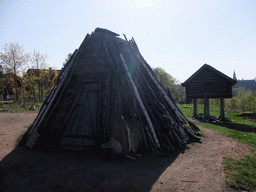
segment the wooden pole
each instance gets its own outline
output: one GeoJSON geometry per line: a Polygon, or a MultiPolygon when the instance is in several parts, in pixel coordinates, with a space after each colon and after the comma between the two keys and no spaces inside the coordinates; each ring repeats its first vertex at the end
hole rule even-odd
{"type": "Polygon", "coordinates": [[[197,118],[197,100],[195,97],[193,100],[194,112],[193,117],[196,118],[197,118]]]}
{"type": "Polygon", "coordinates": [[[157,137],[155,132],[151,121],[148,114],[147,110],[146,110],[144,105],[142,101],[136,86],[131,76],[131,74],[130,74],[127,66],[123,56],[124,55],[120,54],[120,57],[122,61],[124,67],[126,71],[126,73],[132,86],[134,92],[140,107],[141,107],[142,111],[143,112],[149,127],[151,133],[155,143],[158,148],[160,148],[160,145],[157,137]]]}
{"type": "Polygon", "coordinates": [[[204,93],[204,121],[206,121],[207,117],[207,95],[208,94],[204,93]]]}
{"type": "Polygon", "coordinates": [[[207,107],[206,105],[207,109],[207,113],[206,115],[208,122],[209,120],[209,98],[207,96],[207,107]]]}
{"type": "Polygon", "coordinates": [[[225,121],[224,107],[224,99],[222,96],[220,99],[220,115],[218,119],[224,121],[225,121]]]}
{"type": "Polygon", "coordinates": [[[146,70],[148,73],[148,74],[152,80],[156,85],[158,89],[162,95],[168,103],[172,108],[174,113],[175,113],[178,118],[180,122],[185,122],[183,123],[188,124],[188,121],[186,119],[179,111],[176,107],[174,103],[171,100],[167,94],[156,79],[145,65],[143,61],[140,58],[138,54],[137,57],[140,61],[141,61],[142,65],[146,70]]]}

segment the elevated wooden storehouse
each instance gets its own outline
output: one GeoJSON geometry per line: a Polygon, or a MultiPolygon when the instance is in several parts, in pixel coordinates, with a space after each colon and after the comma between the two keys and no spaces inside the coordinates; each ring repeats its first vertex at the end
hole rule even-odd
{"type": "Polygon", "coordinates": [[[223,120],[225,119],[224,110],[224,98],[232,98],[232,86],[237,83],[236,82],[236,81],[207,64],[205,64],[199,69],[181,85],[185,87],[186,93],[186,97],[192,99],[193,99],[194,103],[193,102],[194,108],[194,117],[197,117],[197,99],[205,99],[204,119],[208,119],[209,117],[209,98],[220,98],[220,116],[219,118],[223,120]]]}
{"type": "Polygon", "coordinates": [[[199,139],[194,134],[194,129],[172,101],[165,90],[156,79],[152,70],[140,53],[138,48],[134,40],[121,39],[118,34],[105,29],[97,28],[92,34],[88,34],[79,48],[74,53],[59,76],[54,88],[42,106],[38,115],[23,140],[26,146],[33,148],[64,149],[87,150],[106,148],[112,148],[116,152],[123,152],[154,151],[159,149],[178,150],[183,149],[186,142],[199,139]]]}

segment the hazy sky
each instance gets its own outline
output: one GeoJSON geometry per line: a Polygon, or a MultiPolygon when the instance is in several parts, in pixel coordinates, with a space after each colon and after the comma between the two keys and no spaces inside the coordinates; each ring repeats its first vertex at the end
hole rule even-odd
{"type": "Polygon", "coordinates": [[[251,79],[256,78],[256,0],[214,0],[210,1],[202,0],[108,0],[80,0],[72,1],[50,0],[39,1],[35,0],[0,0],[0,46],[12,42],[18,42],[26,52],[31,52],[35,49],[43,53],[47,53],[49,57],[48,64],[60,69],[68,53],[72,53],[75,49],[79,47],[87,33],[91,33],[97,27],[105,28],[120,34],[126,34],[128,39],[134,38],[144,58],[151,67],[161,67],[182,83],[204,64],[208,64],[231,77],[235,69],[238,79],[251,79]]]}

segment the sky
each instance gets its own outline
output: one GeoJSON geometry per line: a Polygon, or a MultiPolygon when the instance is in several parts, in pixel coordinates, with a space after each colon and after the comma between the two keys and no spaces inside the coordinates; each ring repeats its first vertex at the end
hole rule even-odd
{"type": "Polygon", "coordinates": [[[47,53],[49,66],[60,69],[67,56],[80,46],[87,33],[91,33],[98,27],[107,29],[117,33],[123,38],[124,33],[128,39],[134,38],[143,57],[152,68],[161,67],[182,83],[187,80],[190,76],[206,63],[232,78],[235,70],[238,79],[255,79],[256,73],[256,0],[250,0],[136,0],[78,0],[74,1],[48,0],[0,0],[0,48],[6,43],[18,42],[24,49],[28,53],[36,50],[43,54],[47,53]]]}

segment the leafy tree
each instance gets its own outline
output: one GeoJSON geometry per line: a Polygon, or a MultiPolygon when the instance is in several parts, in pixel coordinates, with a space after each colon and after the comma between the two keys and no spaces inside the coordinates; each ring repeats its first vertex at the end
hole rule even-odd
{"type": "Polygon", "coordinates": [[[20,83],[19,84],[19,79],[18,74],[20,74],[22,70],[23,69],[24,69],[27,63],[29,58],[29,54],[26,54],[23,49],[24,48],[17,43],[19,42],[16,42],[12,43],[6,44],[2,47],[3,51],[4,52],[0,52],[0,57],[1,63],[5,68],[6,69],[11,70],[12,76],[10,76],[12,79],[15,90],[16,99],[18,102],[19,98],[19,92],[18,88],[20,83]]]}
{"type": "Polygon", "coordinates": [[[234,110],[237,109],[237,99],[238,98],[234,97],[230,99],[226,99],[225,104],[226,105],[228,109],[234,110]]]}
{"type": "Polygon", "coordinates": [[[255,113],[256,109],[256,98],[254,94],[251,90],[248,90],[245,92],[239,97],[237,102],[240,110],[245,111],[254,111],[255,113]]]}
{"type": "Polygon", "coordinates": [[[4,69],[2,65],[0,65],[0,76],[4,73],[4,69]]]}
{"type": "MultiPolygon", "coordinates": [[[[42,100],[44,90],[46,85],[47,73],[44,69],[46,69],[48,66],[47,62],[46,62],[48,58],[47,54],[40,54],[40,52],[35,50],[34,51],[31,57],[32,68],[37,70],[32,71],[35,73],[31,76],[33,77],[38,89],[38,99],[41,100],[42,100]]],[[[33,91],[34,88],[31,87],[33,91]]]]}
{"type": "Polygon", "coordinates": [[[24,79],[26,84],[26,88],[27,94],[28,92],[30,96],[33,96],[34,101],[37,93],[39,101],[40,100],[42,100],[45,93],[49,93],[53,86],[55,82],[58,75],[58,73],[53,70],[49,66],[47,62],[48,57],[47,54],[42,54],[38,51],[34,50],[34,51],[31,57],[30,61],[32,65],[32,68],[24,75],[24,79]]]}
{"type": "Polygon", "coordinates": [[[185,88],[180,85],[182,84],[176,84],[172,91],[172,95],[176,103],[177,102],[184,103],[186,101],[185,88]]]}
{"type": "Polygon", "coordinates": [[[175,102],[185,102],[186,98],[185,93],[185,88],[180,85],[178,80],[172,76],[163,69],[159,67],[155,68],[154,67],[153,71],[158,81],[163,85],[165,89],[169,89],[171,92],[173,99],[174,97],[175,102]]]}
{"type": "Polygon", "coordinates": [[[5,81],[3,69],[2,65],[0,65],[0,95],[4,94],[3,93],[3,91],[5,83],[4,84],[5,81]]]}
{"type": "Polygon", "coordinates": [[[232,90],[233,94],[233,96],[239,98],[246,92],[246,88],[242,87],[238,87],[240,88],[235,88],[232,90]]]}
{"type": "Polygon", "coordinates": [[[32,63],[32,68],[35,69],[46,69],[48,66],[47,62],[48,56],[45,52],[45,54],[42,54],[38,51],[34,50],[34,51],[31,56],[30,59],[31,65],[32,63]]]}
{"type": "Polygon", "coordinates": [[[41,69],[40,68],[40,73],[38,77],[40,84],[41,87],[40,88],[39,96],[40,100],[43,100],[43,94],[45,93],[49,93],[53,87],[55,83],[56,79],[58,75],[58,73],[53,71],[51,68],[49,70],[41,69]]]}
{"type": "Polygon", "coordinates": [[[72,53],[69,53],[67,56],[67,57],[63,63],[63,69],[71,57],[72,55],[72,53]]]}
{"type": "MultiPolygon", "coordinates": [[[[169,89],[174,88],[177,81],[176,78],[175,78],[168,73],[163,69],[159,67],[155,68],[154,67],[153,71],[158,81],[163,85],[165,89],[169,89]]],[[[172,93],[172,90],[171,91],[172,93]]]]}
{"type": "Polygon", "coordinates": [[[231,99],[227,99],[226,102],[227,107],[232,110],[247,111],[251,111],[256,112],[256,93],[251,90],[247,90],[243,87],[239,87],[241,88],[237,88],[233,89],[233,96],[235,96],[231,99]]]}
{"type": "Polygon", "coordinates": [[[29,72],[23,75],[25,76],[23,76],[25,87],[25,91],[28,93],[30,98],[31,98],[32,95],[34,101],[36,98],[36,94],[37,84],[36,80],[37,80],[36,74],[32,72],[32,73],[29,72]]]}

